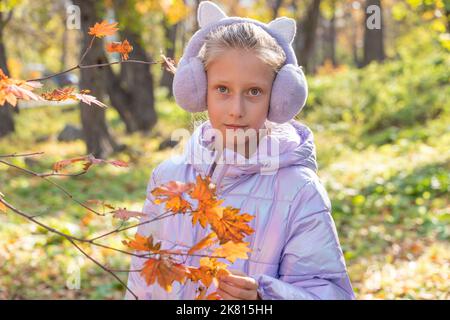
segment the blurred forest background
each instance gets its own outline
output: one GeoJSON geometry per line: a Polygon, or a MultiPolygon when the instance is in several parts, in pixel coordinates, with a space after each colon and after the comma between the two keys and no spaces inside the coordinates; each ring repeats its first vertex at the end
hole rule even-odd
{"type": "MultiPolygon", "coordinates": [[[[298,23],[298,33],[294,45],[299,62],[306,70],[310,91],[306,107],[298,118],[314,131],[318,152],[319,174],[331,198],[335,220],[351,278],[358,299],[448,299],[450,283],[449,261],[450,181],[450,45],[450,0],[216,0],[228,15],[246,16],[268,22],[278,16],[293,17],[298,23]],[[369,29],[365,21],[374,14],[365,11],[372,4],[381,9],[381,29],[369,29]]],[[[146,65],[129,63],[71,73],[45,81],[46,88],[72,86],[91,89],[93,95],[111,107],[106,110],[84,104],[37,102],[22,102],[16,107],[0,106],[0,155],[41,151],[46,153],[41,157],[10,159],[12,163],[40,172],[48,171],[55,161],[92,153],[98,157],[119,159],[130,162],[130,168],[99,167],[78,178],[55,179],[81,201],[99,199],[140,212],[145,198],[145,188],[153,168],[181,147],[170,141],[172,129],[183,127],[192,129],[193,118],[176,105],[171,93],[172,76],[159,65],[146,65]]],[[[0,4],[0,68],[15,79],[38,78],[67,69],[77,64],[90,39],[87,35],[87,28],[104,19],[119,22],[119,37],[128,39],[134,48],[129,59],[159,61],[161,52],[178,61],[189,38],[198,29],[195,14],[199,1],[175,0],[93,0],[58,1],[2,0],[0,4]],[[79,5],[81,17],[80,30],[66,28],[70,5],[79,5]]],[[[0,299],[122,299],[124,288],[78,252],[70,243],[7,211],[0,214],[0,299]],[[77,267],[81,268],[81,289],[68,289],[66,282],[77,267]]],[[[80,236],[99,234],[115,228],[115,222],[91,215],[43,180],[28,176],[0,163],[0,190],[9,202],[56,228],[80,236]]],[[[85,248],[89,253],[117,269],[128,269],[129,257],[97,248],[85,248]]],[[[97,41],[84,63],[101,63],[119,58],[104,51],[101,41],[97,41]]],[[[110,245],[121,246],[122,235],[108,239],[110,245]]]]}

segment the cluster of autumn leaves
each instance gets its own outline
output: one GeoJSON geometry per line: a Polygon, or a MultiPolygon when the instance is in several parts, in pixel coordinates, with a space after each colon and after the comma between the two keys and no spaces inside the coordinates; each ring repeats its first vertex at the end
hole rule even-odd
{"type": "Polygon", "coordinates": [[[176,181],[171,181],[164,185],[155,188],[150,192],[155,198],[154,203],[158,205],[165,204],[165,209],[173,214],[190,215],[193,227],[198,223],[204,228],[210,227],[211,232],[185,252],[178,250],[174,251],[161,249],[161,242],[155,243],[152,235],[145,237],[136,232],[134,240],[122,242],[127,246],[136,250],[147,252],[155,255],[146,260],[140,273],[149,286],[156,282],[169,293],[175,280],[183,285],[187,279],[199,283],[197,299],[219,299],[216,291],[206,296],[207,289],[213,281],[217,283],[221,276],[228,275],[227,264],[218,260],[222,258],[234,263],[236,259],[247,259],[249,241],[244,243],[243,239],[255,231],[248,224],[254,217],[245,213],[241,215],[239,210],[230,206],[222,206],[224,199],[217,199],[215,186],[210,182],[210,178],[197,175],[195,183],[184,183],[176,181]],[[202,256],[199,267],[187,266],[175,260],[172,256],[181,254],[192,255],[207,249],[213,254],[202,256]],[[194,201],[196,205],[187,200],[187,195],[194,201]]]}
{"type": "MultiPolygon", "coordinates": [[[[217,198],[215,185],[211,183],[209,176],[204,177],[197,175],[195,183],[185,183],[177,181],[172,181],[154,188],[151,193],[155,199],[153,204],[164,205],[166,219],[175,215],[190,215],[193,227],[198,223],[204,229],[210,226],[210,233],[186,251],[161,249],[161,242],[155,242],[153,235],[143,236],[136,232],[134,239],[122,241],[125,246],[150,255],[139,272],[149,286],[156,282],[169,293],[175,280],[183,285],[187,279],[199,283],[197,299],[220,299],[216,292],[206,295],[207,290],[213,281],[217,281],[222,276],[230,274],[227,264],[217,260],[223,258],[233,263],[238,259],[247,259],[249,242],[243,242],[244,238],[255,231],[248,224],[254,217],[230,206],[222,206],[224,200],[217,198]],[[187,266],[175,259],[174,256],[183,256],[196,255],[208,249],[211,255],[203,254],[198,267],[187,266]]],[[[62,160],[53,165],[54,172],[60,172],[75,163],[82,163],[83,171],[87,171],[92,165],[103,164],[108,164],[118,167],[127,167],[127,163],[117,160],[103,160],[90,155],[62,160]]],[[[123,220],[131,218],[148,218],[153,223],[147,213],[117,209],[109,204],[105,206],[113,210],[114,217],[123,220]]]]}
{"type": "MultiPolygon", "coordinates": [[[[108,21],[104,21],[95,24],[89,31],[88,34],[98,38],[102,38],[106,36],[110,36],[115,34],[119,29],[116,27],[118,23],[117,22],[111,23],[106,22],[108,21]]],[[[106,46],[107,52],[112,53],[120,53],[122,60],[128,60],[128,54],[134,49],[126,39],[121,42],[109,42],[106,46]]]]}
{"type": "MultiPolygon", "coordinates": [[[[8,103],[13,106],[17,105],[18,100],[31,100],[40,101],[45,100],[50,101],[77,100],[90,105],[94,104],[100,107],[106,107],[106,105],[99,101],[94,96],[89,95],[89,89],[81,90],[78,94],[73,87],[61,88],[56,89],[50,92],[46,92],[39,95],[33,92],[34,90],[42,87],[44,85],[39,81],[29,81],[13,79],[5,75],[4,71],[0,67],[0,107],[8,103]]],[[[118,31],[117,22],[109,23],[105,20],[90,27],[88,34],[93,36],[90,45],[86,50],[85,54],[89,51],[95,38],[101,38],[113,35],[118,31]]],[[[106,44],[106,51],[110,53],[120,53],[122,61],[128,60],[128,55],[134,49],[126,39],[124,41],[118,42],[110,42],[106,44]]],[[[61,73],[65,73],[80,67],[79,65],[61,73]]]]}
{"type": "MultiPolygon", "coordinates": [[[[123,240],[123,244],[143,254],[139,254],[145,261],[141,270],[131,270],[131,272],[139,272],[149,286],[156,282],[164,289],[170,293],[174,281],[184,284],[188,279],[198,284],[197,295],[196,299],[216,300],[220,298],[216,292],[206,295],[207,290],[213,282],[217,285],[217,281],[223,276],[229,275],[228,264],[218,259],[225,259],[232,263],[239,259],[247,259],[250,251],[249,242],[245,242],[244,238],[255,231],[248,224],[254,217],[248,213],[241,214],[239,209],[229,206],[223,206],[224,199],[217,199],[215,184],[211,183],[209,176],[204,177],[197,175],[195,183],[185,183],[177,181],[172,181],[156,187],[150,191],[154,198],[153,203],[165,211],[159,218],[169,218],[178,215],[189,216],[194,228],[198,223],[204,229],[210,231],[205,237],[185,250],[170,250],[161,248],[161,242],[156,242],[151,234],[146,236],[136,233],[132,240],[123,240]],[[200,255],[199,266],[189,266],[174,257],[187,257],[200,255]]],[[[118,160],[108,160],[98,159],[90,155],[70,159],[66,159],[56,162],[53,166],[53,174],[58,175],[75,176],[80,174],[70,174],[67,168],[75,164],[80,164],[84,173],[88,171],[93,165],[106,164],[118,167],[127,167],[128,163],[118,160]]],[[[143,218],[136,226],[147,223],[155,223],[157,219],[146,212],[129,211],[125,208],[117,208],[101,201],[102,206],[112,210],[113,217],[125,221],[131,218],[143,218]]],[[[0,201],[0,212],[6,212],[6,208],[0,201]]],[[[99,204],[97,200],[89,202],[99,204]]],[[[0,192],[0,198],[5,197],[0,192]]],[[[104,216],[104,214],[94,213],[104,216]]],[[[104,235],[115,233],[111,232],[104,235]]]]}

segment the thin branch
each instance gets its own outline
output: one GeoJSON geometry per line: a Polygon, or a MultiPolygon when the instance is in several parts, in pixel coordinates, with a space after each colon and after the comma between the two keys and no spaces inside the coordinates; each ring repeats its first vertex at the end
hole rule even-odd
{"type": "Polygon", "coordinates": [[[82,249],[72,240],[68,239],[78,250],[90,260],[93,262],[106,272],[110,274],[118,281],[133,295],[136,300],[138,300],[138,298],[136,294],[112,271],[100,263],[88,254],[82,249]]]}
{"type": "Polygon", "coordinates": [[[117,64],[128,63],[153,64],[157,64],[164,63],[163,61],[153,62],[144,61],[136,60],[124,60],[108,63],[89,65],[81,65],[84,60],[86,56],[91,49],[96,38],[97,37],[93,36],[90,41],[89,45],[88,46],[82,55],[78,64],[75,66],[63,71],[44,77],[40,78],[25,80],[28,81],[43,81],[54,77],[60,75],[70,72],[77,69],[84,69],[100,67],[117,64]]]}
{"type": "Polygon", "coordinates": [[[62,173],[53,173],[55,172],[49,173],[43,173],[37,175],[42,178],[43,177],[55,176],[70,177],[77,177],[86,174],[87,172],[85,169],[84,171],[77,173],[64,174],[62,173]]]}
{"type": "Polygon", "coordinates": [[[152,65],[155,64],[161,64],[164,62],[160,61],[151,61],[131,60],[120,60],[122,61],[117,61],[99,64],[87,65],[82,65],[78,64],[78,65],[64,71],[53,74],[45,77],[26,80],[27,82],[30,81],[43,81],[54,77],[63,74],[70,72],[77,69],[85,69],[101,67],[118,64],[129,63],[135,63],[152,65]]]}
{"type": "Polygon", "coordinates": [[[79,68],[79,65],[78,65],[64,71],[59,72],[42,78],[39,78],[26,80],[27,82],[30,81],[43,81],[51,78],[54,77],[70,72],[79,68]]]}
{"type": "Polygon", "coordinates": [[[123,228],[119,228],[117,229],[101,235],[94,238],[90,239],[90,241],[94,241],[102,238],[112,234],[117,233],[133,228],[150,223],[154,221],[161,220],[161,219],[176,215],[178,213],[173,213],[169,215],[165,216],[164,215],[171,211],[165,211],[165,212],[158,216],[152,219],[129,226],[123,228]]]}
{"type": "Polygon", "coordinates": [[[105,216],[105,214],[104,213],[100,213],[84,204],[78,200],[74,198],[74,196],[61,186],[47,177],[51,175],[59,175],[57,174],[43,174],[43,175],[19,166],[13,164],[3,160],[0,160],[0,163],[7,165],[16,169],[24,172],[33,176],[38,177],[50,183],[58,188],[72,200],[89,211],[92,212],[97,215],[101,216],[105,216]]]}
{"type": "MultiPolygon", "coordinates": [[[[64,238],[71,242],[76,241],[89,244],[111,250],[119,252],[125,254],[142,258],[148,258],[153,256],[158,253],[153,253],[139,254],[132,252],[127,251],[112,247],[96,242],[93,240],[80,238],[60,231],[49,226],[35,219],[34,216],[31,216],[16,208],[12,205],[0,197],[0,202],[17,214],[26,219],[42,227],[43,228],[64,238]]],[[[225,258],[220,256],[212,256],[201,254],[191,254],[166,250],[161,250],[166,254],[172,255],[187,256],[194,256],[216,258],[225,258]]],[[[156,218],[151,221],[147,221],[144,223],[154,222],[156,218]]],[[[167,215],[169,216],[159,218],[159,219],[166,218],[172,215],[167,215]]]]}
{"type": "Polygon", "coordinates": [[[93,36],[88,46],[82,56],[78,65],[78,66],[81,65],[81,64],[85,57],[92,47],[94,40],[95,40],[95,36],[93,36]]]}
{"type": "Polygon", "coordinates": [[[30,153],[18,154],[17,153],[6,155],[0,155],[0,158],[4,158],[19,157],[26,157],[31,156],[44,154],[44,152],[32,152],[34,153],[30,153]]]}
{"type": "MultiPolygon", "coordinates": [[[[31,216],[20,210],[16,208],[12,205],[0,197],[0,202],[17,214],[51,232],[61,236],[70,241],[76,241],[89,244],[111,250],[119,252],[125,254],[142,258],[148,258],[153,256],[157,253],[152,253],[138,254],[112,247],[96,242],[95,243],[95,239],[85,239],[73,236],[74,235],[67,234],[51,227],[35,219],[35,216],[31,216]]],[[[168,250],[163,250],[163,253],[172,255],[189,256],[209,257],[216,258],[224,258],[219,256],[212,256],[200,254],[191,254],[179,252],[175,252],[168,250]]],[[[150,222],[163,219],[173,215],[173,214],[162,217],[156,218],[150,221],[147,221],[141,224],[151,223],[150,222]]],[[[127,228],[134,227],[138,225],[134,225],[127,228]]]]}
{"type": "Polygon", "coordinates": [[[69,235],[51,227],[46,225],[43,223],[35,219],[35,218],[16,208],[12,205],[0,197],[0,203],[1,203],[11,210],[17,214],[30,221],[53,233],[57,234],[67,239],[68,239],[79,241],[84,242],[87,240],[70,235],[69,235]]]}
{"type": "Polygon", "coordinates": [[[122,272],[126,273],[133,272],[141,272],[142,270],[143,269],[134,270],[130,270],[114,269],[110,269],[110,271],[115,272],[122,272]]]}
{"type": "Polygon", "coordinates": [[[159,61],[151,61],[131,60],[122,60],[120,61],[116,61],[107,63],[88,65],[79,65],[80,69],[84,69],[100,67],[111,65],[126,63],[131,63],[150,64],[148,65],[156,64],[160,64],[163,62],[159,61]]]}

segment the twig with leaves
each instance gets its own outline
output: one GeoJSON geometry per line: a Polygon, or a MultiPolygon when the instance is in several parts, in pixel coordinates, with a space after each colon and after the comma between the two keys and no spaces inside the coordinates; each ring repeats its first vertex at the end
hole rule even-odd
{"type": "MultiPolygon", "coordinates": [[[[240,214],[239,209],[221,206],[223,200],[217,198],[215,194],[215,187],[210,181],[209,177],[197,176],[195,183],[184,183],[176,181],[171,181],[166,184],[154,188],[151,193],[155,198],[154,204],[159,205],[165,204],[165,211],[152,219],[146,212],[129,211],[124,208],[116,208],[109,204],[101,203],[111,209],[110,214],[124,222],[131,218],[142,218],[141,222],[124,227],[123,225],[113,230],[88,239],[77,237],[60,231],[47,225],[33,216],[22,211],[5,200],[5,196],[0,192],[0,212],[10,211],[67,240],[84,255],[106,272],[110,274],[117,280],[137,299],[136,294],[114,273],[123,271],[115,271],[88,254],[79,244],[86,244],[96,246],[124,254],[146,259],[143,268],[129,272],[140,272],[149,286],[156,282],[170,293],[174,280],[183,284],[187,279],[196,282],[200,282],[198,299],[219,299],[215,292],[205,297],[206,289],[219,278],[230,273],[227,269],[227,265],[217,259],[225,259],[233,263],[237,258],[247,259],[249,242],[243,242],[244,237],[254,232],[248,224],[254,217],[248,214],[240,214]],[[161,242],[154,242],[153,235],[143,236],[138,233],[134,234],[134,239],[122,241],[125,246],[136,251],[131,252],[99,243],[98,240],[147,224],[178,215],[187,215],[191,216],[193,226],[198,223],[205,229],[209,224],[212,230],[209,234],[197,243],[182,250],[161,249],[161,242]],[[200,267],[185,266],[188,256],[200,256],[200,267]],[[187,200],[187,196],[198,202],[196,207],[187,200]],[[184,257],[184,260],[176,260],[175,256],[184,257]],[[210,254],[198,253],[207,249],[210,254]],[[212,250],[213,245],[218,246],[212,250]]],[[[120,167],[128,167],[123,161],[97,159],[91,155],[63,160],[54,164],[52,173],[41,174],[1,159],[42,155],[42,152],[20,154],[0,155],[0,159],[0,163],[32,176],[40,178],[56,186],[73,201],[84,208],[102,217],[107,215],[97,211],[74,198],[68,191],[54,181],[49,177],[78,177],[87,172],[93,165],[108,164],[120,167]],[[82,171],[76,174],[60,174],[59,172],[76,163],[84,165],[82,171]]]]}

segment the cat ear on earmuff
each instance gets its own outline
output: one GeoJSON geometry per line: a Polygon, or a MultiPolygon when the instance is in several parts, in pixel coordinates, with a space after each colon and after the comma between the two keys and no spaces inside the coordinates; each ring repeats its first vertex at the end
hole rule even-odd
{"type": "Polygon", "coordinates": [[[277,33],[285,39],[287,43],[292,44],[293,41],[296,33],[296,22],[294,19],[286,17],[279,17],[268,24],[269,29],[277,33]]]}
{"type": "Polygon", "coordinates": [[[197,17],[198,25],[202,28],[211,23],[213,23],[217,22],[222,19],[227,17],[227,15],[222,10],[219,6],[212,2],[208,1],[202,1],[199,5],[197,12],[197,17]]]}

